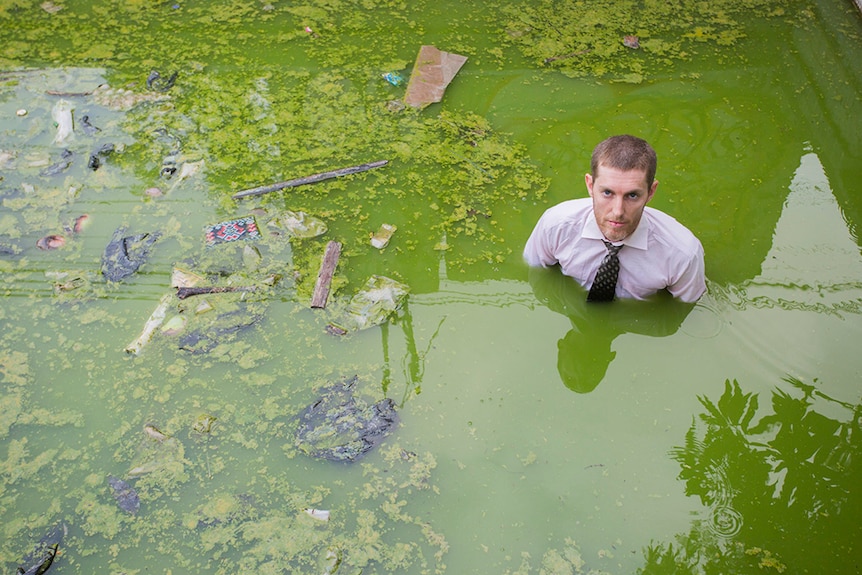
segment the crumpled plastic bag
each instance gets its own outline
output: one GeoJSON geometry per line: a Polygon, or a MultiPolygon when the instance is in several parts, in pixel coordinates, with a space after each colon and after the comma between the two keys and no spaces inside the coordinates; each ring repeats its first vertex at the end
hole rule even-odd
{"type": "Polygon", "coordinates": [[[337,328],[341,328],[345,332],[362,330],[385,323],[401,306],[406,299],[409,292],[409,287],[385,276],[373,275],[368,280],[364,286],[350,301],[347,305],[342,320],[332,325],[337,328]]]}
{"type": "Polygon", "coordinates": [[[268,225],[285,231],[291,235],[298,238],[310,238],[322,235],[327,232],[327,225],[321,220],[302,212],[294,212],[289,210],[285,210],[268,222],[268,225]]]}

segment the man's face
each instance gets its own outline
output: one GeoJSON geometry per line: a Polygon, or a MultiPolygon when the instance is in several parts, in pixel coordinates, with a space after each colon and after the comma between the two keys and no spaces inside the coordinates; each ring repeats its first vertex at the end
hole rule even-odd
{"type": "Polygon", "coordinates": [[[639,170],[623,171],[600,164],[595,179],[589,172],[585,177],[586,185],[593,203],[593,208],[598,225],[605,238],[612,242],[619,242],[633,233],[638,226],[645,206],[654,195],[658,182],[654,181],[651,186],[647,186],[645,172],[639,170]]]}

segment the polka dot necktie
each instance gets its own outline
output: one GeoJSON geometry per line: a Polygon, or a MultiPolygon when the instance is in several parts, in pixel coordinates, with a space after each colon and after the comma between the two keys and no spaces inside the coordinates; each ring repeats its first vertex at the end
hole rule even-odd
{"type": "Polygon", "coordinates": [[[587,301],[612,301],[614,298],[616,285],[620,268],[619,258],[617,254],[623,245],[616,246],[607,241],[603,240],[608,252],[602,261],[597,271],[596,276],[587,298],[587,301]]]}

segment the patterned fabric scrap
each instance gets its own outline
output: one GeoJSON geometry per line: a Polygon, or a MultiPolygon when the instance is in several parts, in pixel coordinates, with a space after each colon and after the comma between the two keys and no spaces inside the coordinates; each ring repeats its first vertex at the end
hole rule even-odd
{"type": "Polygon", "coordinates": [[[206,242],[207,246],[212,246],[219,243],[230,242],[240,240],[255,240],[261,237],[255,220],[253,216],[249,216],[219,223],[206,228],[206,242]]]}

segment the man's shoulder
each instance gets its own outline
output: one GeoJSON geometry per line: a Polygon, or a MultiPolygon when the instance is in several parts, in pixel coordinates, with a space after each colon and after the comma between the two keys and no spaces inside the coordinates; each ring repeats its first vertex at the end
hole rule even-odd
{"type": "Polygon", "coordinates": [[[673,217],[657,209],[647,206],[643,212],[648,216],[650,223],[650,232],[652,239],[667,245],[688,251],[695,251],[702,249],[701,244],[697,237],[685,226],[673,217]]]}

